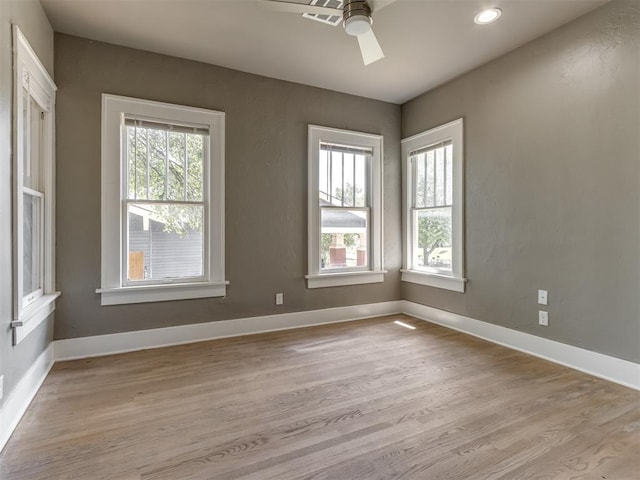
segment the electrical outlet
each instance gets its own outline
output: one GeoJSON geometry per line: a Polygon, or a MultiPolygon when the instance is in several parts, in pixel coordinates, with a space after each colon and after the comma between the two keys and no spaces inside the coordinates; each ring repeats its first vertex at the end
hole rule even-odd
{"type": "Polygon", "coordinates": [[[544,311],[539,311],[539,325],[546,326],[550,325],[549,324],[549,319],[548,312],[544,311]]]}
{"type": "Polygon", "coordinates": [[[3,397],[3,392],[4,376],[0,376],[0,399],[4,398],[3,397]]]}
{"type": "Polygon", "coordinates": [[[284,301],[283,297],[283,293],[276,293],[275,298],[275,304],[278,305],[283,305],[284,301]]]}
{"type": "Polygon", "coordinates": [[[548,291],[546,290],[538,290],[538,304],[543,305],[547,305],[548,303],[548,291]]]}

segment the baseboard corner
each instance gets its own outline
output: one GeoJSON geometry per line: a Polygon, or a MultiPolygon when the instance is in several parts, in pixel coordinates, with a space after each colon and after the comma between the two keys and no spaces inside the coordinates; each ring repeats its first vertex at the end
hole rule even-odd
{"type": "Polygon", "coordinates": [[[6,400],[0,409],[0,452],[2,451],[48,375],[55,361],[54,356],[54,346],[52,341],[26,372],[17,385],[9,394],[6,400]]]}
{"type": "Polygon", "coordinates": [[[519,351],[535,356],[632,389],[640,390],[640,364],[529,334],[432,307],[409,301],[403,300],[403,313],[419,319],[443,326],[519,351]]]}

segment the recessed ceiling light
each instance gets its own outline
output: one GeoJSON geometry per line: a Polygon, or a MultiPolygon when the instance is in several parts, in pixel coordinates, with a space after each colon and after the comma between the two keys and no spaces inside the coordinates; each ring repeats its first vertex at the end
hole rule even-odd
{"type": "Polygon", "coordinates": [[[501,9],[497,8],[491,8],[482,11],[475,16],[474,21],[477,24],[488,24],[496,21],[502,14],[501,9]]]}

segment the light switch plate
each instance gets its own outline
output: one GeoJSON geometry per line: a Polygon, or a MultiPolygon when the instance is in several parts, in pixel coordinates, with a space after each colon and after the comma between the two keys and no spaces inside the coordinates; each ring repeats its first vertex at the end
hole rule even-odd
{"type": "Polygon", "coordinates": [[[283,297],[283,293],[276,293],[275,298],[275,304],[278,305],[282,305],[284,302],[283,297]]]}
{"type": "Polygon", "coordinates": [[[548,326],[549,319],[548,314],[548,312],[544,311],[539,311],[539,325],[546,326],[548,326]]]}
{"type": "Polygon", "coordinates": [[[538,290],[538,304],[543,305],[547,305],[548,303],[548,291],[546,290],[538,290]]]}

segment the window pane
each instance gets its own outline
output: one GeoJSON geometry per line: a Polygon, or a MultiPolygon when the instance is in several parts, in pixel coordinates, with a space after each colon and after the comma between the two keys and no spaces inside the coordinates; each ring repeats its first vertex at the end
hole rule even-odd
{"type": "Polygon", "coordinates": [[[451,143],[445,147],[446,161],[446,205],[452,205],[453,203],[453,147],[451,143]]]}
{"type": "Polygon", "coordinates": [[[147,130],[143,128],[127,127],[128,147],[128,162],[129,194],[131,199],[147,199],[149,194],[148,188],[149,184],[147,165],[148,167],[148,134],[147,130]]]}
{"type": "Polygon", "coordinates": [[[42,129],[42,116],[43,112],[38,104],[25,90],[23,111],[24,116],[23,143],[23,185],[34,190],[40,190],[39,177],[41,151],[42,129]],[[27,117],[27,111],[30,113],[27,117]]]}
{"type": "Polygon", "coordinates": [[[203,170],[204,144],[202,135],[139,127],[131,125],[127,127],[127,165],[128,191],[129,199],[150,200],[203,201],[203,170]]]}
{"type": "Polygon", "coordinates": [[[425,206],[430,207],[435,206],[435,152],[432,150],[425,154],[426,156],[426,188],[425,206]]]}
{"type": "Polygon", "coordinates": [[[31,168],[31,162],[29,154],[30,142],[29,129],[30,131],[29,114],[30,96],[27,90],[23,88],[22,93],[22,110],[21,114],[23,119],[22,126],[22,146],[23,156],[22,160],[23,166],[23,170],[24,186],[30,186],[29,178],[31,174],[30,172],[31,168]]]}
{"type": "Polygon", "coordinates": [[[148,136],[149,154],[149,161],[148,165],[149,173],[149,194],[147,199],[152,200],[165,200],[166,158],[166,154],[165,131],[149,129],[147,132],[148,136]]]}
{"type": "Polygon", "coordinates": [[[413,217],[414,232],[413,239],[413,269],[435,268],[451,272],[452,266],[452,214],[451,207],[444,207],[425,210],[414,210],[413,217]]]}
{"type": "Polygon", "coordinates": [[[355,210],[336,208],[321,208],[321,269],[354,268],[361,267],[365,268],[369,266],[367,250],[368,246],[368,212],[364,210],[355,210]]]}
{"type": "Polygon", "coordinates": [[[342,196],[341,194],[343,206],[355,206],[354,190],[356,186],[355,183],[355,155],[351,153],[343,154],[343,175],[344,181],[342,189],[341,187],[342,196]]]}
{"type": "Polygon", "coordinates": [[[319,153],[319,197],[321,204],[323,201],[330,203],[331,199],[331,177],[329,157],[330,153],[326,149],[321,149],[319,153]]]}
{"type": "Polygon", "coordinates": [[[414,202],[413,206],[417,208],[421,208],[426,206],[426,187],[425,154],[421,154],[413,157],[413,161],[415,165],[415,173],[414,196],[414,202]]]}
{"type": "MultiPolygon", "coordinates": [[[[137,153],[138,148],[136,134],[136,128],[130,127],[126,127],[127,143],[127,169],[128,199],[134,199],[138,198],[137,191],[138,172],[137,153]]],[[[144,199],[144,196],[140,197],[144,199]]]]}
{"type": "Polygon", "coordinates": [[[367,195],[367,167],[366,169],[367,156],[363,155],[355,155],[355,207],[363,207],[368,206],[367,195]]]}
{"type": "Polygon", "coordinates": [[[128,203],[128,279],[132,281],[139,280],[159,280],[169,278],[199,277],[203,275],[203,205],[146,204],[142,202],[128,203]]]}
{"type": "Polygon", "coordinates": [[[204,148],[204,136],[196,134],[186,134],[187,152],[187,201],[203,201],[203,183],[204,175],[203,170],[204,148]]]}
{"type": "Polygon", "coordinates": [[[41,288],[41,225],[40,220],[42,203],[40,197],[25,193],[23,195],[23,296],[33,293],[41,288]]]}
{"type": "Polygon", "coordinates": [[[343,187],[343,152],[330,152],[331,160],[331,198],[330,202],[334,205],[339,206],[343,206],[343,197],[342,193],[343,187]]]}
{"type": "Polygon", "coordinates": [[[319,197],[321,205],[329,203],[336,206],[353,207],[366,207],[368,202],[367,197],[367,154],[360,154],[356,151],[339,151],[331,150],[331,146],[325,146],[320,148],[319,163],[319,197]]]}
{"type": "Polygon", "coordinates": [[[181,201],[186,200],[186,195],[185,170],[187,166],[186,159],[186,134],[182,133],[176,133],[168,132],[169,151],[168,178],[168,199],[181,201]]]}
{"type": "Polygon", "coordinates": [[[435,154],[436,160],[435,167],[436,171],[435,176],[435,186],[436,206],[441,206],[446,204],[445,199],[445,169],[444,146],[435,150],[435,154]]]}

